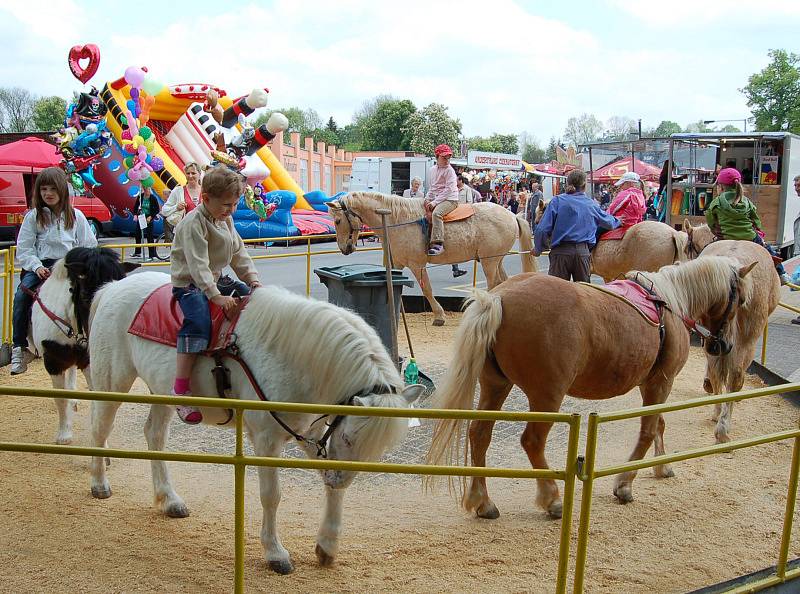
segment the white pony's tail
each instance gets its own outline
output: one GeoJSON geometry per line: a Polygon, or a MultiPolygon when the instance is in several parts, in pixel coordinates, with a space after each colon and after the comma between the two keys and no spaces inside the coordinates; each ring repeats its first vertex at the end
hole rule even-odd
{"type": "Polygon", "coordinates": [[[522,266],[523,272],[538,272],[537,263],[532,253],[533,247],[533,239],[530,227],[528,223],[525,219],[523,213],[517,213],[516,219],[519,230],[520,242],[520,254],[522,262],[522,266]]]}
{"type": "MultiPolygon", "coordinates": [[[[471,410],[473,406],[475,385],[486,359],[494,345],[497,331],[502,321],[502,304],[500,295],[481,290],[475,290],[467,302],[465,312],[454,339],[453,356],[447,372],[433,398],[430,408],[459,409],[471,410]]],[[[426,458],[427,464],[466,465],[468,453],[468,443],[465,433],[467,421],[458,419],[440,419],[435,422],[431,446],[426,458]]],[[[435,476],[427,476],[424,481],[427,488],[433,488],[435,476]]],[[[465,477],[461,477],[460,492],[464,491],[465,477]]],[[[451,490],[454,482],[451,476],[449,482],[451,490]]]]}

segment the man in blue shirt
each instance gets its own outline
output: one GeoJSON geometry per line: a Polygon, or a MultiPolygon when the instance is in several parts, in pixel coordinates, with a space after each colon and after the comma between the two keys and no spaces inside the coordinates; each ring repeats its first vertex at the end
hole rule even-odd
{"type": "Polygon", "coordinates": [[[614,217],[603,211],[594,200],[585,194],[586,176],[584,171],[577,169],[569,173],[567,180],[567,193],[556,196],[549,202],[540,222],[536,225],[534,250],[536,255],[541,254],[545,238],[550,237],[549,274],[569,281],[590,282],[590,250],[595,245],[598,228],[611,230],[619,226],[620,222],[614,217]]]}

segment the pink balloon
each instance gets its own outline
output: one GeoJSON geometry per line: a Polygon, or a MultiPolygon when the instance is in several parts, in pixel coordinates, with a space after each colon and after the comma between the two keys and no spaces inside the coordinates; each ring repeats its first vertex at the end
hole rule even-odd
{"type": "Polygon", "coordinates": [[[126,82],[131,86],[136,88],[140,88],[144,80],[145,73],[140,67],[131,66],[126,69],[124,76],[126,82]]]}
{"type": "Polygon", "coordinates": [[[125,140],[132,140],[133,135],[130,129],[124,129],[122,133],[122,139],[125,140]]]}

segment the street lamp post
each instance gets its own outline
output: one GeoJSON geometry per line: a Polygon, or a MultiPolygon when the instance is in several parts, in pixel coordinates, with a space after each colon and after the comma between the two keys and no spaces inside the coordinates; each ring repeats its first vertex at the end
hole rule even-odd
{"type": "Polygon", "coordinates": [[[744,126],[743,132],[747,133],[747,118],[743,119],[733,119],[711,120],[703,120],[703,123],[706,124],[726,122],[743,122],[743,128],[744,126]]]}

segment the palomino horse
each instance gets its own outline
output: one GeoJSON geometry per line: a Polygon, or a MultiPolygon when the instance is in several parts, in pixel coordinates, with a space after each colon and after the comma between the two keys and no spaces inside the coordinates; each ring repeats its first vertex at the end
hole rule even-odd
{"type": "MultiPolygon", "coordinates": [[[[734,317],[742,302],[746,303],[752,290],[747,274],[756,262],[744,267],[731,258],[711,257],[665,267],[656,273],[631,273],[627,276],[657,294],[666,304],[662,312],[663,333],[629,304],[590,285],[567,282],[551,276],[523,274],[510,279],[490,292],[475,291],[455,336],[454,357],[432,403],[433,408],[472,409],[476,380],[480,378],[480,410],[499,410],[515,384],[527,395],[531,412],[558,412],[565,394],[584,399],[609,399],[639,386],[644,406],[662,403],[668,398],[676,374],[683,368],[689,353],[689,334],[682,319],[706,319],[713,336],[734,317]]],[[[472,466],[484,466],[494,421],[471,421],[468,445],[462,437],[465,422],[458,420],[439,420],[435,427],[428,463],[459,463],[471,449],[472,466]]],[[[655,440],[655,455],[665,454],[663,438],[665,423],[661,414],[642,417],[639,438],[629,459],[642,459],[655,440]]],[[[548,468],[544,448],[552,423],[528,423],[520,440],[533,468],[548,468]]],[[[500,514],[488,494],[485,479],[475,477],[462,499],[463,506],[484,518],[496,518],[500,514]]],[[[562,505],[556,482],[539,478],[537,502],[553,517],[560,517],[562,505]]],[[[631,502],[635,470],[617,475],[613,492],[621,503],[631,502]]],[[[656,477],[674,476],[667,464],[655,467],[656,477]]]]}
{"type": "MultiPolygon", "coordinates": [[[[667,224],[655,221],[644,221],[634,225],[627,231],[622,239],[600,241],[592,252],[591,265],[593,273],[603,277],[605,282],[609,282],[632,270],[649,271],[657,271],[664,266],[682,261],[694,259],[706,245],[715,239],[713,234],[706,224],[694,227],[685,219],[682,231],[675,230],[667,224]]],[[[545,201],[540,201],[535,212],[535,222],[539,222],[546,207],[545,201]]]]}
{"type": "MultiPolygon", "coordinates": [[[[49,277],[40,287],[33,306],[29,342],[43,358],[44,366],[50,377],[54,388],[76,390],[77,369],[82,371],[90,386],[89,361],[86,339],[86,323],[89,311],[81,312],[75,305],[71,292],[74,286],[70,280],[69,270],[86,269],[83,285],[86,299],[90,299],[96,290],[105,283],[123,278],[140,264],[120,263],[118,253],[106,248],[90,248],[80,247],[70,250],[64,258],[56,262],[49,277]]],[[[67,399],[54,399],[59,417],[59,427],[54,441],[58,444],[68,444],[72,442],[73,413],[78,402],[67,399]]]]}
{"type": "MultiPolygon", "coordinates": [[[[719,394],[723,392],[735,392],[742,389],[746,370],[755,355],[756,345],[770,316],[777,306],[780,298],[780,282],[770,255],[764,248],[750,241],[735,241],[725,240],[712,242],[702,252],[699,261],[722,255],[732,257],[740,263],[758,262],[751,273],[752,292],[749,298],[740,308],[734,320],[728,324],[724,333],[725,341],[716,345],[714,341],[706,341],[705,346],[707,363],[704,389],[711,394],[719,394]]],[[[732,402],[716,406],[714,418],[717,422],[715,435],[717,443],[728,442],[733,406],[732,402]]]]}
{"type": "Polygon", "coordinates": [[[420,224],[425,215],[422,198],[404,198],[376,193],[354,192],[336,201],[327,203],[335,222],[338,245],[343,254],[348,255],[354,251],[362,225],[366,225],[382,237],[381,216],[375,213],[376,209],[389,209],[392,213],[387,218],[393,265],[400,268],[408,267],[413,273],[432,309],[434,316],[434,326],[445,324],[444,310],[434,297],[426,267],[427,262],[435,264],[450,264],[479,259],[490,289],[508,278],[501,262],[519,235],[523,272],[534,272],[538,269],[531,251],[533,247],[530,229],[522,214],[515,217],[511,212],[494,203],[475,203],[475,214],[466,219],[445,224],[445,253],[432,258],[427,255],[427,239],[420,224]]]}
{"type": "MultiPolygon", "coordinates": [[[[424,391],[423,386],[406,386],[375,331],[359,316],[333,305],[299,296],[276,286],[256,289],[242,312],[235,331],[239,356],[249,368],[250,380],[242,365],[229,363],[231,391],[237,398],[259,401],[259,392],[271,401],[353,405],[355,415],[359,406],[406,407],[424,391]]],[[[90,340],[92,386],[94,390],[127,392],[137,376],[142,378],[152,393],[169,394],[175,373],[175,348],[129,334],[128,329],[141,305],[155,289],[170,282],[169,275],[147,271],[110,284],[99,291],[91,305],[90,340]]],[[[334,417],[327,426],[317,415],[245,411],[244,424],[257,456],[278,457],[288,440],[295,438],[310,457],[321,456],[339,460],[375,460],[404,436],[409,422],[405,419],[358,416],[334,417]]],[[[261,538],[269,568],[279,573],[290,573],[294,566],[278,535],[276,517],[280,496],[277,468],[258,467],[263,515],[261,538]]],[[[326,500],[317,540],[316,553],[320,565],[331,565],[337,552],[344,491],[354,478],[354,471],[322,471],[326,500]]],[[[183,500],[175,493],[164,461],[151,461],[156,506],[168,516],[185,517],[189,513],[183,500]]],[[[163,450],[174,408],[166,397],[163,405],[152,405],[144,430],[149,450],[163,450]]],[[[92,439],[94,446],[104,446],[111,431],[119,402],[94,402],[92,409],[92,439]]],[[[211,357],[199,357],[191,380],[195,395],[217,396],[211,357]]],[[[92,459],[91,494],[97,498],[109,498],[111,491],[102,458],[92,459]]],[[[221,409],[203,409],[204,423],[230,427],[233,423],[221,409]]]]}

